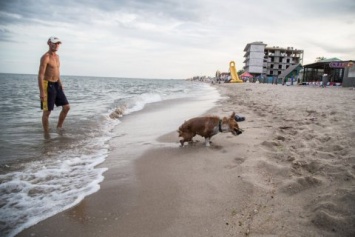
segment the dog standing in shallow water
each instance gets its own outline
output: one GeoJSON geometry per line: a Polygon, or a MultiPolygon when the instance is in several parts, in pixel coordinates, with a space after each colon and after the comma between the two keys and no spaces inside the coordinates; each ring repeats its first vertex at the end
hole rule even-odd
{"type": "Polygon", "coordinates": [[[238,124],[235,119],[235,115],[234,111],[229,118],[225,117],[221,119],[219,117],[215,116],[199,117],[193,118],[184,122],[178,129],[179,137],[183,137],[180,141],[182,147],[185,142],[192,142],[192,138],[197,134],[205,138],[205,142],[206,146],[210,146],[210,138],[220,132],[226,133],[227,132],[231,132],[234,136],[241,134],[242,130],[239,128],[238,124]]]}

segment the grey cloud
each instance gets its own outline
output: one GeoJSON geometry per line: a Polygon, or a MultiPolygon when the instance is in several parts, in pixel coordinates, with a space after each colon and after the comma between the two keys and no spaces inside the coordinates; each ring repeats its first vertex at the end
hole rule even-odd
{"type": "Polygon", "coordinates": [[[4,29],[0,29],[0,41],[3,42],[10,42],[12,41],[10,35],[9,37],[10,33],[8,30],[4,29]]]}
{"type": "MultiPolygon", "coordinates": [[[[183,1],[165,0],[107,0],[103,1],[91,0],[80,0],[76,1],[68,0],[55,1],[51,0],[12,0],[10,1],[0,1],[0,29],[4,29],[1,33],[0,41],[10,40],[15,32],[11,31],[13,25],[52,25],[60,23],[76,24],[78,23],[90,25],[99,17],[103,15],[117,12],[133,14],[139,16],[139,21],[155,22],[156,25],[162,20],[194,21],[198,21],[201,15],[198,11],[198,7],[194,1],[182,0],[183,1]]],[[[128,26],[119,26],[123,28],[128,26]]]]}
{"type": "Polygon", "coordinates": [[[351,0],[336,1],[328,0],[330,1],[318,0],[314,0],[312,1],[294,1],[293,4],[294,4],[301,9],[302,9],[300,13],[304,13],[302,14],[306,17],[314,18],[317,17],[322,17],[324,18],[337,16],[338,17],[350,16],[354,16],[355,6],[355,1],[351,0]]]}
{"type": "Polygon", "coordinates": [[[28,1],[15,0],[11,1],[1,1],[0,5],[2,25],[5,24],[10,24],[25,23],[32,22],[32,18],[36,18],[39,16],[44,16],[49,13],[47,13],[46,9],[42,9],[41,5],[41,1],[28,1]]]}
{"type": "Polygon", "coordinates": [[[184,20],[193,20],[199,18],[199,13],[195,10],[198,7],[191,1],[158,0],[138,0],[134,1],[130,0],[107,0],[103,1],[91,0],[85,0],[74,1],[70,0],[54,1],[32,0],[25,1],[19,0],[14,0],[10,1],[0,1],[0,10],[8,14],[0,14],[2,24],[7,24],[26,23],[31,22],[36,19],[51,21],[61,21],[70,22],[70,23],[92,17],[90,14],[90,9],[94,9],[108,13],[120,10],[135,13],[135,12],[149,16],[158,15],[158,14],[164,17],[174,18],[184,20]],[[12,13],[21,17],[19,18],[11,17],[12,13]]]}
{"type": "Polygon", "coordinates": [[[347,54],[350,52],[355,52],[355,47],[353,46],[340,44],[332,43],[327,43],[323,41],[319,40],[320,41],[310,41],[311,44],[322,49],[324,51],[333,54],[347,54]]]}

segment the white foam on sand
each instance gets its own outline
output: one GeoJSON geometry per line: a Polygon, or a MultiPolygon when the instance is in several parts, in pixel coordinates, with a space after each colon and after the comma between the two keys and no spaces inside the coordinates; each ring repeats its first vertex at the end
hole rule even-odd
{"type": "Polygon", "coordinates": [[[10,173],[0,176],[2,182],[0,186],[1,200],[0,220],[1,220],[0,230],[1,236],[14,236],[24,229],[33,225],[53,215],[76,205],[86,196],[96,192],[100,189],[99,183],[103,180],[103,173],[108,169],[102,168],[96,169],[95,166],[103,162],[107,155],[105,149],[100,149],[96,154],[86,155],[79,157],[69,157],[69,155],[58,160],[54,160],[51,164],[47,163],[44,165],[41,161],[32,163],[30,167],[23,171],[10,173]]]}

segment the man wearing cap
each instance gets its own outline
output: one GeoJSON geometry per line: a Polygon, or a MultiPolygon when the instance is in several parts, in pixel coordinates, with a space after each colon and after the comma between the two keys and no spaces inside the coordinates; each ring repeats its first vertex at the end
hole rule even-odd
{"type": "Polygon", "coordinates": [[[63,91],[62,83],[60,79],[60,71],[59,73],[60,62],[59,57],[56,53],[61,43],[60,39],[56,37],[50,37],[47,43],[50,49],[41,57],[38,78],[38,84],[40,93],[41,107],[42,111],[43,109],[42,122],[43,128],[45,133],[49,133],[49,117],[51,112],[54,108],[54,104],[57,106],[62,106],[62,110],[59,116],[57,127],[57,130],[61,131],[65,119],[70,109],[69,103],[63,91]]]}

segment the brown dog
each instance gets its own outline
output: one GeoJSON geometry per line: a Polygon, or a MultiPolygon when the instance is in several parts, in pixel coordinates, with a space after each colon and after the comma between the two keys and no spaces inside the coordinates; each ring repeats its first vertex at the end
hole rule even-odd
{"type": "Polygon", "coordinates": [[[178,129],[179,137],[183,137],[180,141],[182,147],[184,144],[184,142],[191,142],[193,137],[197,134],[205,138],[205,142],[206,146],[210,146],[210,141],[211,137],[215,135],[219,132],[224,132],[222,133],[230,132],[234,135],[238,135],[242,133],[242,131],[239,127],[235,119],[235,114],[234,111],[229,118],[225,117],[221,119],[216,116],[200,117],[193,118],[184,122],[178,129]]]}

